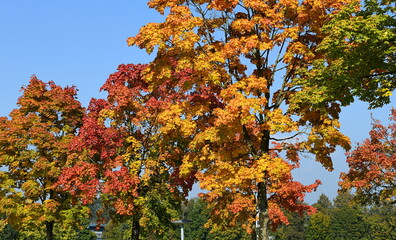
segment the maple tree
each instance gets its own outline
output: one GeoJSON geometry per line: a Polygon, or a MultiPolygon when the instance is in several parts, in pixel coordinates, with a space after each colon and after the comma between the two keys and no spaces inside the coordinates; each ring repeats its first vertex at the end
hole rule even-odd
{"type": "Polygon", "coordinates": [[[317,49],[326,54],[327,60],[319,60],[314,63],[316,70],[314,74],[315,82],[325,79],[330,79],[340,84],[332,84],[329,82],[324,82],[327,88],[326,90],[335,96],[343,96],[345,103],[349,103],[354,101],[354,97],[358,97],[361,100],[369,102],[371,108],[379,107],[390,102],[390,96],[396,87],[395,81],[396,71],[395,65],[396,55],[395,56],[396,48],[395,44],[396,34],[395,30],[396,24],[395,14],[396,10],[394,0],[386,1],[370,0],[362,1],[362,7],[356,3],[345,8],[330,21],[324,25],[323,30],[327,35],[317,49]]]}
{"type": "Polygon", "coordinates": [[[20,232],[35,239],[39,239],[40,231],[44,226],[46,239],[50,240],[54,239],[53,229],[56,223],[77,225],[75,216],[84,216],[88,215],[88,209],[78,204],[72,206],[70,194],[55,187],[54,184],[61,173],[61,168],[67,164],[68,146],[80,126],[84,110],[76,97],[77,88],[73,87],[61,87],[52,82],[45,83],[33,76],[28,86],[22,88],[23,95],[19,98],[17,103],[18,107],[11,112],[8,117],[0,117],[0,212],[7,216],[6,221],[20,232]]]}
{"type": "Polygon", "coordinates": [[[187,96],[178,94],[177,87],[173,85],[172,78],[182,81],[187,75],[181,72],[172,74],[171,79],[155,89],[149,89],[146,81],[142,78],[143,72],[147,66],[140,64],[123,64],[118,67],[118,71],[110,75],[101,89],[109,94],[107,99],[92,99],[78,136],[74,140],[71,145],[70,164],[59,179],[58,185],[69,191],[84,203],[90,203],[100,193],[105,206],[112,211],[110,215],[113,221],[128,221],[132,224],[131,238],[138,240],[140,235],[155,234],[166,240],[168,232],[167,228],[172,227],[171,220],[176,217],[180,203],[187,195],[195,180],[194,172],[182,178],[179,175],[182,156],[189,139],[178,137],[190,129],[186,128],[177,128],[173,126],[175,107],[170,104],[187,96]],[[173,110],[168,110],[171,105],[173,110]]]}
{"type": "Polygon", "coordinates": [[[173,111],[172,128],[189,128],[181,137],[194,139],[188,143],[189,150],[184,153],[181,174],[189,174],[193,171],[198,171],[196,175],[202,188],[208,191],[201,196],[210,203],[213,210],[209,224],[215,229],[240,222],[250,233],[258,220],[257,239],[268,239],[268,229],[287,221],[282,209],[292,212],[313,212],[314,208],[302,204],[305,193],[315,190],[320,182],[305,186],[292,178],[292,169],[299,167],[299,152],[309,152],[315,154],[317,160],[328,170],[332,169],[331,153],[335,151],[336,145],[349,150],[349,139],[340,132],[338,119],[341,106],[349,105],[362,81],[356,79],[356,84],[344,89],[343,79],[327,76],[332,65],[331,52],[324,41],[330,34],[324,26],[340,15],[352,17],[359,1],[351,0],[322,1],[312,0],[273,0],[269,1],[253,0],[150,0],[148,6],[167,16],[163,23],[150,23],[142,27],[137,35],[128,39],[128,44],[145,49],[149,54],[154,52],[156,56],[143,73],[149,89],[160,88],[164,82],[170,81],[173,72],[190,71],[188,79],[173,83],[190,98],[172,102],[168,110],[173,111]]]}
{"type": "Polygon", "coordinates": [[[369,133],[370,137],[360,144],[352,151],[348,153],[347,162],[349,166],[349,172],[341,174],[341,179],[340,186],[345,190],[352,188],[356,190],[357,198],[366,203],[381,203],[391,202],[395,203],[396,199],[396,155],[395,151],[396,143],[396,110],[393,108],[390,116],[391,124],[387,127],[382,125],[380,121],[375,120],[372,125],[372,129],[369,133]]]}

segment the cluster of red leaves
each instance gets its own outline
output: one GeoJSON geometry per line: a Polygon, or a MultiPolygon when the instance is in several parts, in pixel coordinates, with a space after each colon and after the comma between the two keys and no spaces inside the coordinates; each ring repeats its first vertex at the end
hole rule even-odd
{"type": "Polygon", "coordinates": [[[98,170],[97,166],[91,163],[85,162],[79,162],[72,167],[67,167],[63,168],[63,174],[59,178],[57,185],[63,189],[68,191],[74,196],[79,196],[83,204],[88,204],[97,195],[99,183],[98,174],[98,170]]]}
{"type": "Polygon", "coordinates": [[[321,183],[318,179],[314,183],[306,186],[296,181],[292,181],[290,178],[289,181],[282,182],[282,184],[280,188],[276,190],[276,193],[270,196],[269,201],[270,208],[269,209],[269,214],[272,221],[271,225],[274,231],[280,224],[284,223],[288,224],[289,222],[282,209],[287,209],[292,212],[297,212],[301,214],[305,213],[312,214],[316,212],[315,208],[307,204],[303,203],[305,195],[305,193],[309,193],[316,190],[316,189],[321,183]]]}

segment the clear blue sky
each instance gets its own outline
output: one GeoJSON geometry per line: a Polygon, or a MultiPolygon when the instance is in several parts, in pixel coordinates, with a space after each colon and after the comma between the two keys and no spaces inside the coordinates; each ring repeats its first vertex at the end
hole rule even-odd
{"type": "MultiPolygon", "coordinates": [[[[147,7],[145,0],[35,0],[19,0],[17,1],[0,1],[0,116],[6,116],[13,109],[20,94],[20,87],[27,84],[31,75],[35,74],[38,78],[46,82],[52,80],[60,86],[75,85],[79,90],[79,99],[86,107],[91,97],[105,97],[99,93],[99,89],[109,75],[114,72],[120,63],[147,63],[152,58],[143,51],[133,47],[128,47],[126,43],[127,38],[136,34],[141,26],[149,22],[160,22],[164,17],[147,7]]],[[[345,157],[343,151],[339,151],[334,155],[335,171],[329,174],[310,158],[302,159],[302,168],[296,171],[296,179],[310,185],[316,179],[320,179],[323,183],[316,193],[307,196],[307,202],[312,203],[316,201],[319,194],[324,193],[332,199],[336,196],[337,184],[340,171],[346,171],[345,157]]],[[[391,106],[371,111],[367,111],[367,104],[358,102],[343,110],[341,117],[342,131],[349,136],[354,143],[364,140],[368,135],[371,120],[370,113],[376,118],[386,122],[391,106]]],[[[197,192],[195,188],[193,195],[197,192]]]]}

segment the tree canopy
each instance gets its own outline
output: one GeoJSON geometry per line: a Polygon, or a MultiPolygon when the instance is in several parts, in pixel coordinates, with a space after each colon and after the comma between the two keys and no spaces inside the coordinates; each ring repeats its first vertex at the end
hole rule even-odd
{"type": "Polygon", "coordinates": [[[305,193],[315,190],[320,181],[305,186],[293,179],[291,170],[300,166],[298,152],[309,152],[315,154],[317,161],[331,171],[332,165],[330,154],[339,146],[349,150],[349,139],[340,133],[338,119],[341,105],[350,104],[345,94],[353,94],[357,87],[343,88],[342,80],[324,77],[323,68],[329,65],[328,55],[318,48],[330,34],[323,28],[352,4],[359,2],[350,0],[327,1],[298,0],[280,1],[265,1],[251,0],[239,1],[151,0],[148,5],[167,17],[163,23],[149,23],[134,37],[129,38],[128,43],[155,54],[155,58],[143,73],[150,89],[160,88],[164,82],[170,81],[171,73],[189,71],[188,79],[173,82],[179,91],[190,97],[191,101],[172,101],[167,108],[173,113],[172,128],[188,128],[181,137],[194,139],[188,144],[189,150],[183,157],[182,174],[189,174],[193,171],[198,171],[197,175],[201,188],[209,191],[201,196],[212,204],[213,213],[210,222],[216,229],[243,221],[244,228],[251,232],[257,218],[259,239],[268,239],[268,226],[274,227],[287,220],[282,209],[294,212],[315,211],[312,207],[300,204],[303,200],[305,193]],[[329,89],[339,89],[343,90],[335,93],[329,89]]]}
{"type": "Polygon", "coordinates": [[[76,99],[76,87],[70,87],[62,88],[53,82],[45,83],[33,76],[28,86],[22,88],[23,94],[18,100],[18,108],[11,112],[9,118],[5,117],[0,118],[0,164],[1,168],[0,175],[0,212],[5,215],[7,222],[26,235],[40,240],[40,235],[29,235],[38,234],[37,230],[43,230],[40,234],[45,235],[47,240],[52,240],[54,224],[61,223],[76,224],[76,216],[88,214],[87,208],[80,205],[72,205],[70,194],[55,186],[63,167],[67,165],[69,150],[68,146],[80,127],[84,110],[76,99]]]}
{"type": "Polygon", "coordinates": [[[168,110],[169,102],[176,101],[186,97],[179,94],[173,89],[172,81],[178,81],[184,77],[181,73],[171,75],[174,79],[156,89],[149,89],[146,81],[141,76],[147,65],[137,64],[119,65],[118,71],[109,76],[102,89],[108,93],[107,99],[93,99],[90,104],[81,129],[78,136],[72,142],[71,147],[74,152],[70,157],[72,164],[64,169],[58,183],[61,187],[70,191],[84,203],[91,202],[99,194],[111,212],[110,216],[113,220],[132,221],[132,239],[139,239],[139,236],[155,233],[163,239],[167,238],[172,219],[177,217],[177,210],[180,206],[180,202],[186,197],[195,180],[193,173],[183,178],[179,176],[181,161],[188,139],[179,138],[180,132],[189,130],[172,127],[173,117],[172,112],[168,110]]]}
{"type": "Polygon", "coordinates": [[[396,157],[395,153],[396,141],[396,110],[392,109],[390,116],[391,123],[387,126],[382,125],[380,121],[374,120],[372,125],[372,129],[369,133],[370,137],[360,144],[352,151],[348,153],[347,162],[349,166],[349,172],[341,174],[341,180],[340,184],[343,189],[355,189],[357,194],[357,198],[366,203],[385,203],[389,202],[396,203],[396,157]]]}

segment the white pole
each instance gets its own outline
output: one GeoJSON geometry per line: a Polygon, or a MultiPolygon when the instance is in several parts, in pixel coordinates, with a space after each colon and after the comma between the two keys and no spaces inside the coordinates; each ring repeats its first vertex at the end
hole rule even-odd
{"type": "Polygon", "coordinates": [[[184,240],[184,228],[182,223],[181,226],[181,240],[184,240]]]}

